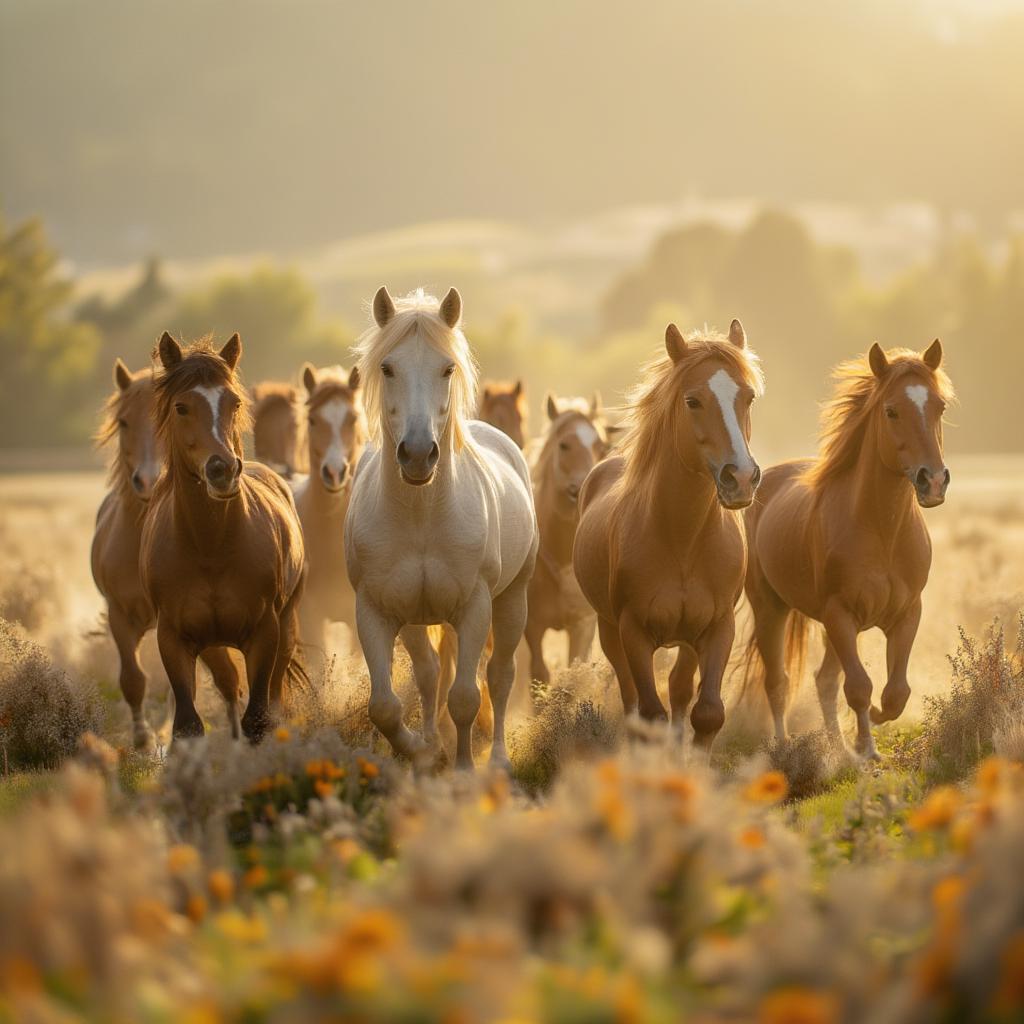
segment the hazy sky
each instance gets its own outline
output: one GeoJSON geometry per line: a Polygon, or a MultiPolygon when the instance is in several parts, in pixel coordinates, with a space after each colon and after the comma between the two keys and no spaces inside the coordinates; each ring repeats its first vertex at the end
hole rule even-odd
{"type": "Polygon", "coordinates": [[[1024,164],[1024,20],[1020,4],[873,0],[615,0],[316,2],[312,0],[154,0],[0,0],[0,201],[9,218],[41,213],[66,252],[87,265],[154,253],[181,256],[259,249],[275,252],[412,222],[461,217],[488,217],[539,222],[575,218],[615,205],[671,200],[692,191],[707,196],[751,196],[769,201],[824,199],[864,203],[912,199],[969,211],[996,230],[1022,201],[1019,170],[1024,164]]]}

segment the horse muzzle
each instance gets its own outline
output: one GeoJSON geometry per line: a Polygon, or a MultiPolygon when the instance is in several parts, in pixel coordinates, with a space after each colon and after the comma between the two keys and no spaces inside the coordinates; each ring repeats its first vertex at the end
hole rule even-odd
{"type": "Polygon", "coordinates": [[[402,478],[408,485],[421,486],[431,483],[440,454],[439,447],[435,441],[423,442],[403,441],[397,446],[396,455],[402,478]]]}
{"type": "Polygon", "coordinates": [[[350,468],[347,462],[337,467],[331,466],[326,463],[322,464],[320,472],[321,480],[325,489],[330,493],[340,493],[345,487],[351,476],[350,468]]]}
{"type": "Polygon", "coordinates": [[[232,460],[225,459],[219,456],[211,456],[204,465],[204,477],[209,496],[218,500],[228,500],[236,495],[239,490],[239,482],[242,470],[242,460],[236,457],[232,460]]]}
{"type": "Polygon", "coordinates": [[[155,471],[142,467],[138,467],[132,474],[130,481],[133,489],[138,498],[143,501],[148,501],[151,497],[154,485],[159,475],[159,471],[155,471]]]}
{"type": "Polygon", "coordinates": [[[756,463],[750,462],[747,467],[741,468],[731,463],[725,464],[714,475],[720,504],[728,510],[742,510],[752,503],[761,479],[761,470],[756,463]]]}
{"type": "Polygon", "coordinates": [[[950,479],[949,469],[944,466],[938,470],[934,470],[921,466],[911,478],[915,489],[919,505],[924,508],[932,508],[943,504],[950,479]]]}

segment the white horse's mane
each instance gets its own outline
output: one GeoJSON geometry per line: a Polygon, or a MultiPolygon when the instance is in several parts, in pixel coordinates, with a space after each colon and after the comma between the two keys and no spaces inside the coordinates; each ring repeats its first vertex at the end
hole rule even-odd
{"type": "Polygon", "coordinates": [[[412,333],[417,332],[434,348],[452,359],[455,367],[451,383],[451,412],[449,421],[454,451],[473,446],[466,424],[475,414],[479,370],[467,340],[460,326],[450,328],[439,314],[439,300],[420,289],[394,301],[396,313],[383,328],[374,324],[359,337],[353,349],[358,357],[364,404],[370,437],[374,444],[380,445],[382,419],[381,412],[382,378],[381,365],[390,353],[412,333]]]}

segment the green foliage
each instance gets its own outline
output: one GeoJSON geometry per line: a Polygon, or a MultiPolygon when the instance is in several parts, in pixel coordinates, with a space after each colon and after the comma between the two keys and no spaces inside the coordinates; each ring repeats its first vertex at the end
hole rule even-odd
{"type": "Polygon", "coordinates": [[[91,326],[67,320],[64,315],[73,287],[59,272],[58,256],[48,243],[41,222],[33,219],[10,228],[0,215],[0,366],[0,445],[34,447],[71,441],[89,433],[88,385],[99,348],[99,338],[91,326]]]}

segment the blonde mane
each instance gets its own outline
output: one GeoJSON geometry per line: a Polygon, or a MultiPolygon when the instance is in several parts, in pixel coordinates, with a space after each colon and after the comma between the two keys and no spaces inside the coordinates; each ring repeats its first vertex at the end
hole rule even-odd
{"type": "Polygon", "coordinates": [[[357,341],[354,350],[359,358],[359,370],[368,430],[371,441],[379,447],[382,437],[382,378],[381,365],[394,349],[411,334],[418,332],[431,347],[452,359],[456,368],[451,379],[451,397],[449,425],[454,452],[475,448],[466,425],[475,416],[478,375],[478,368],[462,328],[450,328],[439,314],[439,300],[420,289],[394,301],[396,313],[384,327],[373,325],[364,332],[357,341]]]}
{"type": "Polygon", "coordinates": [[[884,389],[879,384],[887,385],[892,381],[909,374],[918,375],[926,379],[945,403],[955,400],[955,392],[951,380],[941,368],[934,370],[927,366],[918,353],[903,347],[886,352],[890,367],[884,381],[879,381],[870,367],[867,354],[837,365],[832,374],[835,385],[833,397],[821,406],[820,456],[801,478],[811,488],[818,491],[847,470],[856,462],[873,412],[884,389]]]}
{"type": "Polygon", "coordinates": [[[556,441],[565,425],[582,421],[593,426],[602,441],[608,442],[603,416],[591,418],[590,405],[583,397],[557,399],[561,410],[556,418],[548,421],[547,427],[535,450],[535,454],[531,460],[531,477],[535,491],[546,478],[555,459],[556,441]]]}
{"type": "MultiPolygon", "coordinates": [[[[117,387],[104,403],[101,422],[93,437],[93,441],[98,450],[108,446],[119,436],[119,420],[130,407],[137,404],[151,404],[153,400],[153,374],[151,369],[147,368],[131,374],[131,384],[125,389],[117,387]]],[[[111,455],[107,468],[107,481],[109,486],[130,489],[130,473],[120,455],[120,446],[111,455]]]]}
{"type": "Polygon", "coordinates": [[[683,379],[700,364],[716,359],[726,363],[759,395],[763,392],[764,382],[758,358],[749,348],[740,348],[730,342],[725,335],[705,329],[688,335],[686,355],[676,364],[665,353],[643,367],[641,382],[629,393],[625,407],[627,434],[618,447],[625,460],[625,471],[618,482],[622,492],[648,498],[656,477],[656,468],[667,438],[675,438],[678,418],[683,402],[680,392],[683,379]]]}

